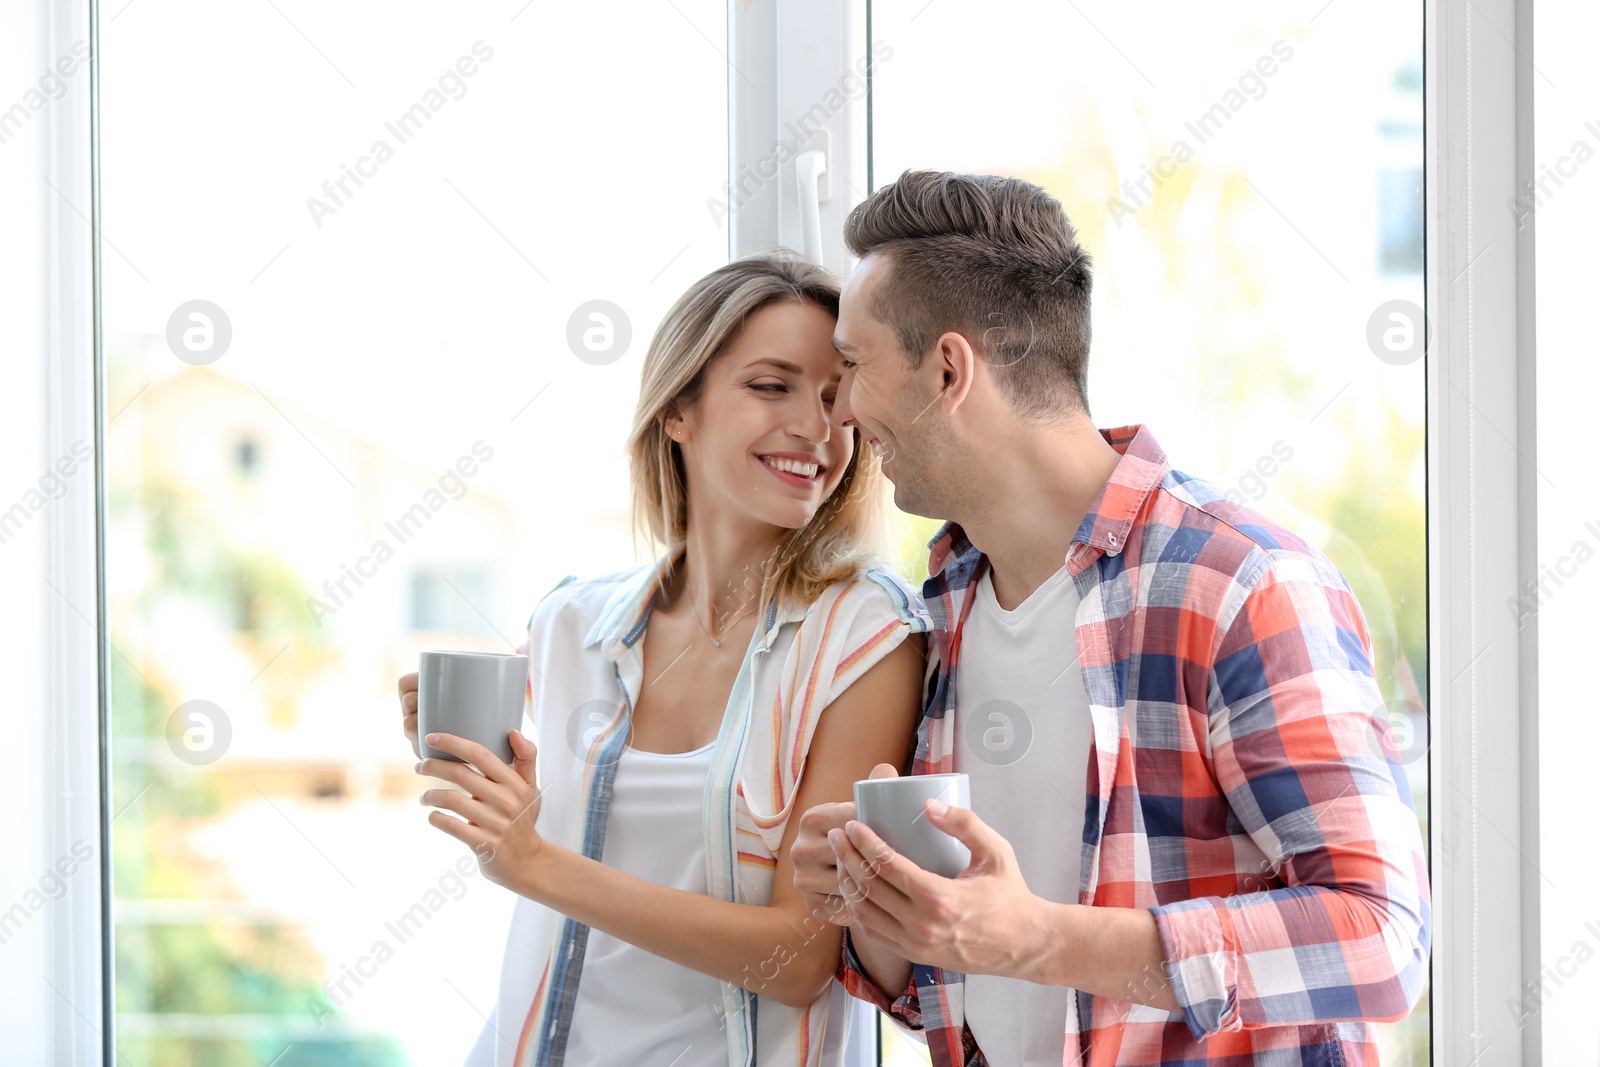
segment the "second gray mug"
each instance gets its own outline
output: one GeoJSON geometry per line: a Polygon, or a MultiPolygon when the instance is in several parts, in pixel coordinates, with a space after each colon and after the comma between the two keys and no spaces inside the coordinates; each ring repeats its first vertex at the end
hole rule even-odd
{"type": "Polygon", "coordinates": [[[930,799],[940,799],[953,807],[970,808],[970,780],[965,772],[955,772],[859,780],[854,783],[856,818],[870,828],[890,847],[923,869],[952,879],[970,865],[971,855],[966,845],[937,827],[924,816],[924,803],[930,799]]]}

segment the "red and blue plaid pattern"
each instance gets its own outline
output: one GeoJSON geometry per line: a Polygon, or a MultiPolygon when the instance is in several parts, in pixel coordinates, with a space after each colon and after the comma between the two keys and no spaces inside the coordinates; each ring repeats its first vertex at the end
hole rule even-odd
{"type": "MultiPolygon", "coordinates": [[[[1079,991],[1066,1021],[1066,1066],[1376,1064],[1371,1023],[1403,1018],[1419,995],[1428,967],[1430,900],[1426,859],[1403,765],[1392,743],[1364,616],[1348,584],[1326,556],[1289,531],[1225,497],[1216,486],[1172,469],[1150,431],[1137,425],[1100,432],[1123,457],[1080,525],[1066,560],[1081,597],[1074,648],[1040,669],[1055,673],[1077,661],[1089,699],[1094,733],[1086,768],[1061,768],[1064,785],[1084,781],[1080,905],[1149,909],[1157,921],[1166,968],[1181,1014],[1079,991]]],[[[953,771],[954,697],[963,621],[986,560],[953,523],[933,539],[924,597],[935,624],[936,674],[909,773],[953,771]]],[[[847,990],[926,1038],[935,1067],[987,1064],[961,1014],[963,974],[915,964],[908,988],[891,1001],[864,975],[846,930],[839,978],[847,990]]]]}

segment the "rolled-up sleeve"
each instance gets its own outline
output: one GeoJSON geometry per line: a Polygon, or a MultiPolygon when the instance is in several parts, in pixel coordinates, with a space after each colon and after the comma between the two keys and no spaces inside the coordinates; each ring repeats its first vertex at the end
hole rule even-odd
{"type": "Polygon", "coordinates": [[[1193,1036],[1258,1027],[1347,1020],[1394,1021],[1411,1011],[1425,980],[1429,945],[1430,899],[1425,853],[1404,767],[1393,746],[1386,710],[1374,676],[1371,640],[1359,606],[1338,571],[1321,556],[1277,556],[1248,591],[1223,633],[1209,674],[1209,765],[1235,817],[1269,861],[1260,872],[1243,874],[1240,893],[1153,905],[1169,980],[1193,1036]]]}
{"type": "Polygon", "coordinates": [[[905,991],[891,1001],[868,976],[853,946],[849,926],[843,929],[841,960],[835,976],[850,995],[874,1005],[906,1030],[919,1031],[924,1029],[914,969],[905,991]]]}

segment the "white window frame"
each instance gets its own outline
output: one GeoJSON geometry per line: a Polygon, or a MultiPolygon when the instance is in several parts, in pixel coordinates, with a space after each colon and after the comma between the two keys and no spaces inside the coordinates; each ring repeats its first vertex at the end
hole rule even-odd
{"type": "Polygon", "coordinates": [[[1433,339],[1427,360],[1428,544],[1432,899],[1433,1055],[1437,1064],[1541,1063],[1541,1015],[1529,1015],[1520,1028],[1504,1004],[1521,1002],[1524,980],[1540,973],[1538,617],[1519,628],[1505,605],[1516,600],[1523,581],[1537,576],[1533,223],[1520,233],[1505,205],[1532,174],[1532,0],[1477,0],[1471,5],[1428,0],[1426,22],[1426,284],[1433,339]]]}
{"type": "Polygon", "coordinates": [[[728,8],[729,57],[728,86],[729,111],[730,257],[737,258],[780,245],[801,253],[805,245],[795,161],[779,162],[818,143],[795,137],[795,130],[819,127],[826,132],[827,196],[820,205],[821,263],[842,276],[853,263],[841,239],[846,213],[868,194],[867,96],[841,93],[851,73],[861,78],[857,64],[871,52],[866,39],[866,0],[780,0],[752,5],[730,0],[728,8]],[[841,107],[836,94],[847,96],[841,107]]]}
{"type": "MultiPolygon", "coordinates": [[[[729,254],[732,259],[780,247],[805,253],[806,239],[801,201],[802,189],[794,156],[808,149],[826,150],[826,192],[817,205],[820,236],[819,262],[843,277],[855,263],[841,237],[846,214],[869,193],[867,95],[843,92],[849,72],[862,77],[858,63],[871,53],[865,0],[776,0],[755,4],[728,0],[729,196],[729,254]],[[804,140],[795,136],[806,116],[804,140]],[[810,132],[815,128],[826,133],[825,141],[810,132]]],[[[881,1062],[880,1014],[865,1002],[849,998],[851,1016],[844,1060],[846,1067],[874,1067],[881,1062]]]]}
{"type": "MultiPolygon", "coordinates": [[[[0,147],[0,193],[14,210],[0,245],[0,282],[7,294],[5,388],[0,389],[0,443],[7,473],[4,507],[10,507],[26,487],[87,442],[94,460],[65,479],[63,495],[46,501],[0,551],[6,619],[0,626],[0,655],[15,703],[5,717],[11,731],[8,817],[0,866],[0,908],[23,922],[9,926],[0,955],[0,1030],[7,1062],[78,1064],[111,1062],[107,880],[110,818],[102,786],[107,774],[104,683],[110,651],[104,640],[103,455],[98,428],[104,425],[98,299],[97,60],[74,72],[63,95],[31,110],[0,147]],[[45,879],[71,868],[59,897],[34,907],[45,879]],[[92,858],[76,862],[86,847],[92,858]]],[[[95,5],[28,0],[0,8],[0,69],[6,69],[5,109],[80,41],[97,57],[95,5]]]]}
{"type": "MultiPolygon", "coordinates": [[[[1538,1015],[1519,1026],[1504,1008],[1540,970],[1537,616],[1519,628],[1503,606],[1536,571],[1533,220],[1519,233],[1504,204],[1532,174],[1532,0],[1477,0],[1471,5],[1425,0],[1428,354],[1428,570],[1434,1059],[1440,1063],[1537,1063],[1542,1053],[1538,1015]],[[1526,862],[1498,862],[1509,849],[1526,862]]],[[[93,477],[74,479],[0,563],[12,616],[4,653],[11,679],[32,679],[37,727],[12,747],[18,809],[43,813],[8,827],[0,908],[78,840],[93,842],[95,866],[0,953],[0,1025],[9,1050],[28,1062],[110,1063],[109,890],[105,683],[111,654],[105,634],[103,428],[107,422],[99,328],[98,7],[27,0],[0,13],[8,56],[42,72],[76,40],[91,42],[87,87],[37,115],[26,134],[9,143],[0,188],[30,208],[0,247],[0,279],[32,279],[33,312],[14,316],[18,357],[8,361],[4,417],[5,447],[30,469],[43,470],[80,440],[95,442],[93,477]]],[[[730,183],[771,154],[788,122],[823,98],[865,49],[865,0],[781,0],[750,6],[729,0],[730,183]]],[[[845,215],[868,191],[865,99],[827,116],[830,198],[821,205],[822,261],[841,273],[852,265],[838,235],[845,215]]],[[[802,246],[795,172],[787,166],[759,184],[730,217],[730,252],[735,256],[773,245],[802,246]]],[[[852,1043],[871,1040],[859,1026],[852,1043]]]]}

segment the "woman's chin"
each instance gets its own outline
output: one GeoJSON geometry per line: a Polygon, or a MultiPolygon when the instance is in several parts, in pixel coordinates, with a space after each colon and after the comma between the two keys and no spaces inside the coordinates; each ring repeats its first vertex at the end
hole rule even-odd
{"type": "Polygon", "coordinates": [[[763,508],[754,517],[767,524],[789,530],[797,530],[806,526],[813,518],[820,506],[820,501],[814,504],[799,500],[791,502],[763,508]]]}

